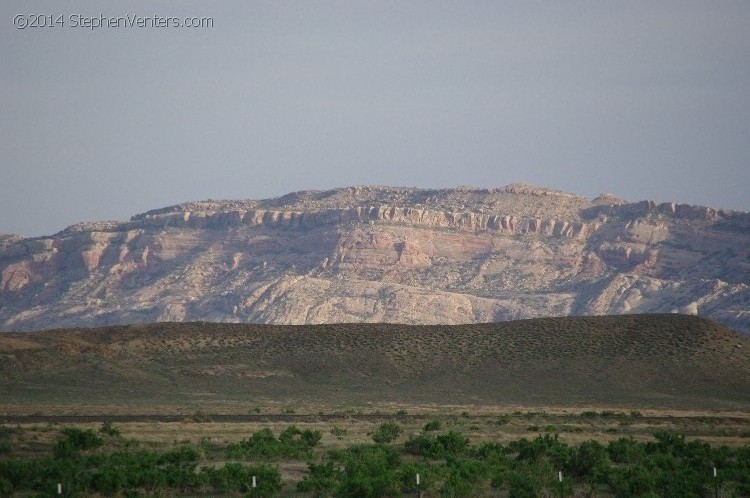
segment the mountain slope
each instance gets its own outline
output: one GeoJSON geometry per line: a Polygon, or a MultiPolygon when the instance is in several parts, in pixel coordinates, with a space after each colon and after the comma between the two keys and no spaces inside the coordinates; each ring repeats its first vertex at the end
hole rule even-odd
{"type": "Polygon", "coordinates": [[[161,405],[253,406],[260,403],[310,403],[340,405],[373,402],[510,405],[578,405],[739,409],[750,409],[750,341],[719,325],[697,317],[670,314],[597,317],[569,317],[457,326],[417,326],[382,324],[348,324],[304,326],[278,326],[239,324],[171,323],[90,329],[0,334],[0,398],[5,404],[126,405],[145,408],[161,405]]]}
{"type": "Polygon", "coordinates": [[[458,324],[565,315],[677,312],[706,316],[745,333],[750,331],[750,214],[680,204],[643,202],[629,204],[607,195],[593,200],[541,187],[513,185],[493,190],[464,188],[440,190],[378,187],[351,187],[322,192],[300,192],[273,199],[254,201],[211,201],[187,203],[141,214],[126,222],[102,222],[77,224],[51,237],[26,239],[10,236],[0,237],[0,330],[12,330],[194,320],[287,324],[354,322],[386,322],[424,324],[458,324]]]}

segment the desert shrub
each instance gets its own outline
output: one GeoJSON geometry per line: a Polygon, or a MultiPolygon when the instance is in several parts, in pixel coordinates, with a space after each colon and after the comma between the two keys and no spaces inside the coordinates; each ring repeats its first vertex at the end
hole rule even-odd
{"type": "Polygon", "coordinates": [[[517,454],[517,460],[531,462],[538,461],[543,458],[553,458],[557,462],[563,463],[567,458],[566,454],[569,450],[567,446],[559,442],[557,435],[552,436],[548,434],[538,436],[531,441],[525,438],[512,442],[508,446],[509,451],[517,454]]]}
{"type": "Polygon", "coordinates": [[[433,459],[437,459],[444,458],[448,456],[461,456],[468,447],[468,438],[459,433],[451,430],[450,432],[433,437],[425,434],[413,435],[406,441],[405,446],[407,452],[433,459]]]}
{"type": "Polygon", "coordinates": [[[163,453],[157,459],[157,464],[161,465],[166,464],[178,465],[185,464],[192,464],[197,462],[200,458],[200,451],[189,445],[183,445],[177,449],[163,453]]]}
{"type": "MultiPolygon", "coordinates": [[[[633,496],[698,497],[713,493],[712,467],[716,465],[719,475],[716,484],[724,492],[740,496],[750,496],[750,447],[713,447],[701,441],[686,441],[684,436],[672,433],[657,433],[652,441],[645,443],[623,438],[605,445],[592,441],[570,446],[547,434],[502,445],[494,441],[470,446],[466,437],[457,431],[442,434],[431,432],[411,436],[404,444],[405,452],[425,458],[408,457],[403,460],[396,445],[357,445],[344,449],[331,450],[320,460],[309,463],[309,473],[298,483],[297,490],[310,496],[400,496],[425,491],[431,496],[478,496],[494,492],[500,496],[535,497],[558,494],[557,471],[563,470],[563,491],[566,496],[583,493],[620,497],[633,496]],[[417,489],[415,477],[419,472],[422,484],[417,489]]],[[[197,468],[202,455],[200,446],[184,445],[165,452],[147,451],[127,446],[117,451],[84,451],[100,447],[95,431],[65,430],[58,444],[70,453],[60,456],[57,446],[53,456],[20,459],[9,456],[0,458],[0,495],[48,496],[54,493],[57,481],[64,483],[65,494],[73,496],[194,495],[232,495],[249,494],[253,474],[257,479],[256,496],[270,496],[280,489],[281,483],[278,468],[229,462],[222,468],[197,468]]],[[[243,442],[233,445],[240,458],[291,458],[285,455],[301,452],[309,456],[320,441],[320,433],[289,426],[277,437],[268,429],[259,431],[243,442]]]]}
{"type": "Polygon", "coordinates": [[[507,448],[501,444],[496,442],[484,442],[477,446],[469,447],[468,450],[468,454],[474,458],[478,458],[491,464],[497,468],[503,469],[511,464],[507,448]]]}
{"type": "Polygon", "coordinates": [[[507,484],[509,498],[537,498],[541,496],[541,487],[538,481],[528,474],[522,471],[514,470],[504,475],[502,481],[497,480],[497,476],[493,478],[492,485],[495,487],[501,487],[502,484],[507,484]]]}
{"type": "Polygon", "coordinates": [[[305,448],[312,448],[317,446],[322,438],[320,431],[314,431],[306,429],[302,431],[293,425],[286,428],[279,436],[279,441],[284,444],[293,447],[299,445],[296,443],[302,443],[305,448]]]}
{"type": "Polygon", "coordinates": [[[316,447],[320,442],[322,438],[321,432],[316,430],[314,431],[305,429],[307,430],[303,430],[300,436],[301,441],[308,447],[311,448],[316,447]]]}
{"type": "Polygon", "coordinates": [[[231,462],[220,468],[210,468],[205,470],[208,482],[214,489],[224,493],[235,491],[250,493],[254,496],[263,497],[272,496],[282,488],[281,474],[277,468],[265,465],[255,466],[245,466],[235,462],[231,462]],[[252,489],[252,479],[254,475],[256,479],[256,487],[252,489]]]}
{"type": "MultiPolygon", "coordinates": [[[[64,483],[63,490],[66,496],[107,495],[119,495],[130,496],[142,493],[172,496],[197,493],[204,494],[208,486],[221,493],[249,492],[253,474],[257,477],[258,486],[255,491],[255,496],[270,496],[278,491],[282,485],[279,470],[265,465],[250,467],[231,462],[220,469],[208,468],[197,470],[197,463],[200,457],[199,450],[189,446],[185,446],[163,453],[143,451],[119,451],[108,454],[75,454],[75,458],[53,458],[13,459],[0,462],[0,495],[18,493],[24,496],[35,493],[45,496],[54,494],[58,482],[64,483]]],[[[78,440],[65,441],[72,448],[78,440]]]]}
{"type": "Polygon", "coordinates": [[[314,496],[360,497],[396,496],[417,491],[416,472],[420,473],[421,482],[419,489],[423,490],[434,489],[436,478],[434,471],[427,465],[415,461],[402,464],[398,453],[395,448],[381,445],[356,445],[343,450],[330,450],[326,461],[320,464],[309,463],[309,473],[297,484],[297,491],[310,493],[314,496]]]}
{"type": "Polygon", "coordinates": [[[459,432],[449,431],[448,433],[439,435],[436,437],[438,443],[442,446],[445,456],[459,456],[465,451],[469,443],[468,439],[459,432]]]}
{"type": "Polygon", "coordinates": [[[93,491],[107,495],[114,495],[124,488],[127,484],[127,471],[123,467],[107,466],[98,470],[91,475],[90,487],[93,491]]]}
{"type": "Polygon", "coordinates": [[[65,441],[69,443],[74,448],[80,450],[92,449],[103,445],[103,440],[91,429],[84,430],[72,427],[62,429],[62,433],[65,437],[65,441]]]}
{"type": "Polygon", "coordinates": [[[398,495],[400,491],[400,480],[397,471],[400,461],[398,453],[395,449],[385,446],[366,446],[362,445],[349,448],[342,455],[343,472],[335,496],[348,497],[370,497],[393,496],[398,495]]]}
{"type": "Polygon", "coordinates": [[[635,466],[614,469],[609,483],[616,496],[621,497],[639,496],[656,491],[656,480],[653,472],[641,466],[635,466]]]}
{"type": "Polygon", "coordinates": [[[114,426],[111,422],[105,420],[98,432],[111,436],[116,437],[120,436],[120,430],[114,426]]]}
{"type": "Polygon", "coordinates": [[[567,463],[564,467],[566,473],[578,478],[583,478],[587,476],[591,476],[593,469],[607,465],[607,451],[605,447],[596,441],[585,441],[580,444],[570,452],[570,457],[567,463]]]}
{"type": "Polygon", "coordinates": [[[497,425],[507,425],[511,420],[511,416],[507,414],[503,414],[498,417],[497,422],[496,420],[497,425]]]}
{"type": "Polygon", "coordinates": [[[330,461],[320,464],[308,463],[308,473],[302,480],[298,482],[296,488],[298,492],[311,493],[316,497],[322,497],[331,496],[341,480],[341,470],[330,461]]]}
{"type": "Polygon", "coordinates": [[[399,467],[397,472],[401,488],[401,492],[405,494],[418,493],[421,491],[430,491],[435,489],[439,476],[436,470],[429,465],[422,462],[409,461],[404,463],[399,467]],[[417,486],[416,477],[418,473],[420,477],[420,484],[417,486]]]}
{"type": "Polygon", "coordinates": [[[99,447],[103,445],[103,441],[92,429],[83,430],[71,427],[63,429],[62,433],[65,437],[57,442],[52,453],[56,459],[67,459],[75,457],[82,451],[99,447]]]}
{"type": "Polygon", "coordinates": [[[436,431],[441,429],[441,424],[440,420],[436,419],[434,419],[430,421],[423,427],[424,432],[425,431],[436,431]]]}
{"type": "Polygon", "coordinates": [[[449,457],[446,463],[448,473],[443,483],[441,490],[441,496],[452,497],[467,497],[479,495],[479,489],[484,486],[489,477],[490,469],[486,463],[481,461],[471,460],[457,459],[449,457]]]}
{"type": "Polygon", "coordinates": [[[14,489],[13,485],[11,481],[5,478],[0,478],[0,496],[9,496],[13,493],[14,489]]]}
{"type": "Polygon", "coordinates": [[[432,458],[440,458],[440,454],[436,447],[436,439],[432,436],[421,434],[414,434],[409,436],[404,445],[407,452],[416,455],[432,458]]]}
{"type": "Polygon", "coordinates": [[[611,461],[620,464],[631,464],[640,462],[644,457],[644,446],[636,441],[632,438],[621,438],[615,441],[609,442],[607,448],[608,455],[611,461]]]}
{"type": "Polygon", "coordinates": [[[374,442],[378,444],[387,444],[398,438],[403,432],[403,430],[399,424],[394,422],[383,422],[371,436],[374,442]]]}
{"type": "Polygon", "coordinates": [[[339,440],[343,440],[344,438],[347,434],[347,430],[338,426],[333,426],[329,432],[339,440]]]}
{"type": "Polygon", "coordinates": [[[301,430],[292,425],[288,427],[276,438],[272,431],[266,428],[256,432],[248,439],[244,439],[238,443],[232,443],[228,446],[227,453],[228,457],[237,459],[258,458],[274,459],[279,458],[291,458],[300,459],[309,458],[312,454],[312,448],[318,445],[322,437],[320,431],[301,430]]]}

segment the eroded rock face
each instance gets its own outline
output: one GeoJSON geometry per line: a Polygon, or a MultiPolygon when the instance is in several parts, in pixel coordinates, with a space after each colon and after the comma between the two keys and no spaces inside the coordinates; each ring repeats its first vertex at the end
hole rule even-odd
{"type": "Polygon", "coordinates": [[[30,239],[0,236],[0,330],[12,330],[184,320],[302,324],[339,322],[468,323],[555,315],[672,312],[704,315],[744,332],[750,332],[750,215],[695,206],[647,201],[628,203],[607,194],[592,200],[540,187],[513,185],[496,189],[429,190],[377,187],[354,187],[322,192],[300,192],[269,200],[194,202],[143,213],[126,222],[81,223],[50,237],[30,239]]]}

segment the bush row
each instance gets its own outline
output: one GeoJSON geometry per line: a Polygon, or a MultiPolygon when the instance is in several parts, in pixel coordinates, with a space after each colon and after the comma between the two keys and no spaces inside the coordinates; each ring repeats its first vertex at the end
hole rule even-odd
{"type": "MultiPolygon", "coordinates": [[[[713,447],[701,441],[686,441],[684,436],[667,432],[656,433],[653,441],[643,442],[625,438],[603,444],[592,440],[570,446],[549,434],[502,444],[493,441],[471,446],[467,437],[455,431],[440,433],[436,430],[410,436],[403,445],[382,443],[356,445],[313,455],[313,449],[320,443],[321,433],[290,426],[277,437],[266,428],[239,443],[230,445],[227,453],[230,459],[253,459],[251,466],[232,461],[219,468],[198,468],[202,452],[189,444],[164,453],[132,449],[105,453],[101,448],[103,440],[93,431],[66,429],[49,457],[23,460],[5,456],[0,461],[0,495],[37,493],[52,494],[58,482],[64,483],[64,495],[71,496],[98,493],[104,495],[158,494],[167,491],[176,494],[252,493],[256,496],[270,496],[282,489],[279,469],[268,465],[267,461],[279,458],[308,460],[308,473],[297,485],[297,490],[312,496],[370,497],[395,496],[422,491],[428,496],[475,496],[492,492],[513,497],[539,497],[557,493],[617,496],[701,497],[711,493],[715,482],[725,495],[750,496],[750,448],[713,447]],[[257,488],[251,489],[252,476],[256,476],[257,488]],[[712,467],[718,468],[718,478],[714,481],[712,467]],[[561,484],[557,479],[559,470],[564,478],[561,484]]],[[[373,439],[393,441],[401,431],[400,427],[385,424],[373,433],[373,439]]]]}

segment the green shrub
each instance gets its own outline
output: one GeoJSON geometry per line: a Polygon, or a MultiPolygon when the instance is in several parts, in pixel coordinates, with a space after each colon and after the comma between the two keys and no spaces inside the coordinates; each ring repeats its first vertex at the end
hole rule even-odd
{"type": "Polygon", "coordinates": [[[462,455],[468,446],[469,442],[467,438],[460,433],[453,431],[449,431],[448,433],[437,436],[437,442],[442,446],[445,456],[457,456],[462,455]]]}
{"type": "Polygon", "coordinates": [[[344,438],[347,434],[347,430],[338,426],[333,426],[329,432],[339,440],[343,440],[344,438]]]}
{"type": "Polygon", "coordinates": [[[462,455],[468,447],[468,438],[459,433],[454,431],[434,437],[423,434],[410,436],[405,445],[407,452],[433,459],[438,459],[450,456],[456,457],[462,455]]]}
{"type": "Polygon", "coordinates": [[[426,431],[436,431],[441,429],[441,424],[440,420],[436,419],[434,419],[424,425],[423,430],[426,431]]]}
{"type": "Polygon", "coordinates": [[[569,448],[565,445],[559,442],[557,435],[552,436],[548,434],[538,436],[532,440],[528,440],[524,438],[517,441],[511,442],[508,446],[509,451],[517,453],[517,460],[529,462],[536,462],[545,458],[561,465],[567,460],[569,452],[569,448]]]}
{"type": "Polygon", "coordinates": [[[489,476],[489,467],[485,462],[470,460],[461,460],[449,457],[446,463],[448,474],[443,484],[441,491],[441,496],[454,497],[469,497],[478,495],[479,488],[483,487],[489,476]]]}
{"type": "Polygon", "coordinates": [[[3,477],[0,477],[0,496],[9,496],[13,494],[14,488],[13,483],[9,480],[3,477]]]}
{"type": "Polygon", "coordinates": [[[423,434],[419,434],[415,435],[410,435],[404,445],[407,451],[412,454],[432,458],[440,458],[441,454],[436,447],[436,439],[431,436],[423,434]]]}
{"type": "Polygon", "coordinates": [[[614,462],[620,464],[631,464],[640,462],[644,457],[645,453],[644,449],[644,445],[637,442],[632,438],[622,438],[608,443],[607,450],[609,458],[614,462]]]}
{"type": "Polygon", "coordinates": [[[80,450],[92,449],[103,445],[103,440],[91,429],[84,430],[73,427],[62,429],[62,433],[65,437],[65,441],[69,443],[74,448],[80,450]]]}
{"type": "Polygon", "coordinates": [[[65,428],[61,431],[65,438],[57,442],[53,450],[53,454],[56,459],[69,459],[74,457],[82,451],[99,447],[103,445],[103,441],[92,429],[83,430],[76,428],[65,428]]]}
{"type": "Polygon", "coordinates": [[[205,471],[208,477],[208,481],[213,488],[224,493],[235,491],[249,493],[253,496],[264,497],[272,496],[282,488],[281,474],[277,468],[265,465],[255,466],[247,466],[234,462],[230,462],[220,468],[210,468],[205,471]],[[256,487],[252,488],[253,475],[256,479],[256,487]]]}
{"type": "Polygon", "coordinates": [[[538,482],[530,476],[524,473],[517,471],[512,471],[508,473],[506,478],[509,492],[509,498],[537,498],[541,496],[541,490],[538,482]]]}
{"type": "Polygon", "coordinates": [[[394,422],[386,422],[381,424],[375,432],[371,436],[374,442],[378,444],[387,444],[398,438],[403,432],[403,430],[399,424],[394,422]]]}
{"type": "Polygon", "coordinates": [[[484,442],[477,446],[468,448],[468,452],[472,457],[480,459],[501,468],[507,467],[510,463],[510,461],[507,448],[501,444],[496,442],[484,442]]]}
{"type": "Polygon", "coordinates": [[[307,447],[312,448],[317,446],[320,442],[322,438],[321,432],[316,430],[314,431],[305,429],[300,435],[301,440],[307,447]]]}
{"type": "Polygon", "coordinates": [[[258,458],[291,458],[300,459],[309,458],[312,454],[312,448],[318,445],[323,436],[319,431],[301,430],[293,425],[286,428],[277,439],[271,430],[266,428],[256,432],[248,439],[244,439],[238,443],[232,443],[228,446],[227,453],[228,457],[237,459],[258,458]]]}
{"type": "Polygon", "coordinates": [[[99,432],[110,436],[116,437],[120,437],[120,431],[118,428],[114,427],[112,423],[108,421],[105,421],[99,430],[99,432]]]}
{"type": "Polygon", "coordinates": [[[610,484],[616,496],[626,497],[635,496],[641,496],[647,493],[652,493],[656,491],[656,481],[654,473],[643,467],[639,466],[629,467],[613,469],[612,476],[610,480],[610,484]]]}
{"type": "Polygon", "coordinates": [[[600,473],[607,468],[607,451],[604,446],[595,441],[584,441],[572,450],[570,458],[565,466],[566,473],[580,479],[592,475],[592,471],[598,467],[600,473]]]}
{"type": "Polygon", "coordinates": [[[400,462],[399,456],[395,449],[385,446],[355,446],[345,451],[344,466],[342,480],[334,496],[358,498],[393,496],[398,495],[400,491],[400,483],[399,476],[396,471],[400,462]]]}
{"type": "Polygon", "coordinates": [[[435,489],[437,483],[438,477],[436,470],[431,466],[422,462],[409,461],[402,464],[397,471],[402,494],[416,494],[422,491],[430,491],[435,489]],[[416,477],[418,473],[420,477],[420,482],[417,486],[416,477]]]}
{"type": "Polygon", "coordinates": [[[298,482],[296,487],[297,491],[305,493],[312,493],[315,497],[331,496],[341,480],[342,472],[331,461],[320,464],[308,463],[308,473],[302,480],[298,482]]]}
{"type": "MultiPolygon", "coordinates": [[[[309,473],[298,483],[297,490],[310,496],[413,496],[420,491],[427,491],[430,496],[477,496],[494,492],[500,496],[535,497],[557,494],[557,470],[563,470],[563,491],[567,497],[575,493],[602,496],[627,497],[633,496],[700,497],[713,491],[711,468],[715,465],[719,472],[718,483],[722,491],[738,496],[750,496],[750,447],[713,447],[699,440],[688,441],[680,433],[655,433],[654,440],[645,443],[623,438],[603,445],[593,440],[569,446],[550,434],[503,444],[488,441],[471,447],[463,434],[452,431],[445,434],[430,432],[410,436],[403,446],[406,452],[425,458],[402,457],[396,445],[357,445],[344,449],[331,450],[321,459],[309,464],[309,473]],[[415,477],[419,472],[422,484],[417,489],[415,477]],[[486,489],[489,483],[495,490],[486,489]]],[[[84,451],[100,447],[101,440],[94,431],[65,429],[55,449],[55,457],[15,458],[11,456],[0,458],[0,495],[29,496],[48,496],[53,493],[57,482],[65,483],[65,493],[72,496],[199,495],[232,495],[251,494],[252,475],[257,478],[256,496],[269,496],[279,491],[281,484],[279,470],[265,465],[251,466],[232,461],[220,468],[197,468],[202,456],[201,447],[185,445],[160,453],[119,445],[120,451],[84,451]]],[[[248,439],[230,446],[240,458],[265,459],[310,457],[321,439],[320,433],[289,426],[277,438],[269,428],[256,432],[248,439]]]]}

